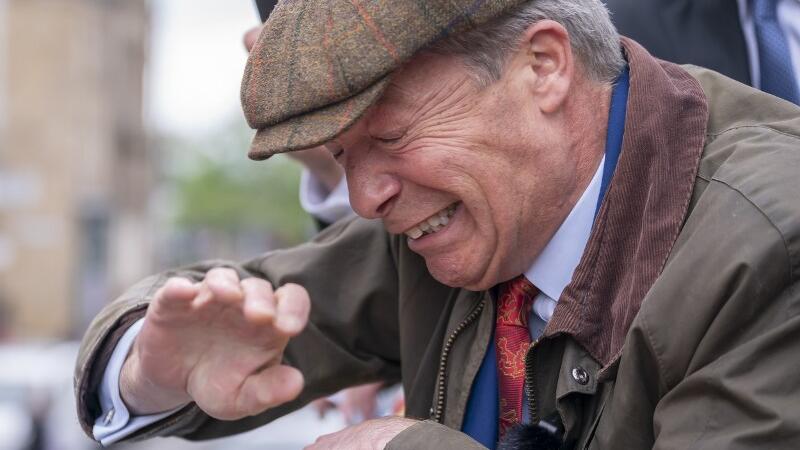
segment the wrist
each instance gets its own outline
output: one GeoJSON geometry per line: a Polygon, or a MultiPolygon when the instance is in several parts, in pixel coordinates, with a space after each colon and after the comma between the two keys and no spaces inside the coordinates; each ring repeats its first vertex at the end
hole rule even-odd
{"type": "Polygon", "coordinates": [[[119,380],[120,396],[131,414],[139,416],[166,412],[191,402],[191,398],[185,390],[178,390],[161,387],[143,375],[135,344],[133,349],[123,365],[119,380]]]}
{"type": "Polygon", "coordinates": [[[419,422],[418,420],[402,417],[385,417],[387,418],[377,419],[378,423],[376,441],[378,444],[378,448],[386,448],[390,442],[402,432],[419,422]]]}

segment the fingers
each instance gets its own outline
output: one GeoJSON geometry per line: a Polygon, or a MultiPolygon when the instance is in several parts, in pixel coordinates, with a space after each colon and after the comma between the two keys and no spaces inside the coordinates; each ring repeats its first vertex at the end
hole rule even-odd
{"type": "Polygon", "coordinates": [[[237,272],[229,268],[214,268],[207,273],[200,287],[200,292],[194,302],[194,306],[199,309],[211,303],[216,303],[232,305],[237,305],[243,300],[244,294],[240,285],[239,278],[237,272]]]}
{"type": "Polygon", "coordinates": [[[161,308],[169,310],[179,310],[188,309],[191,305],[192,300],[197,296],[199,291],[198,286],[194,284],[186,278],[174,277],[169,279],[157,292],[154,297],[153,303],[161,308]]]}
{"type": "Polygon", "coordinates": [[[246,32],[243,38],[244,45],[247,52],[251,51],[258,39],[262,30],[263,24],[258,26],[251,29],[246,32]]]}
{"type": "Polygon", "coordinates": [[[277,306],[275,328],[280,332],[288,336],[294,336],[300,333],[307,324],[310,310],[310,301],[307,291],[302,287],[296,284],[289,283],[275,291],[275,299],[277,306]]]}
{"type": "Polygon", "coordinates": [[[241,286],[244,292],[244,307],[243,311],[246,319],[251,323],[262,324],[270,323],[274,320],[276,313],[276,304],[272,286],[269,282],[256,278],[249,278],[241,281],[241,286]]]}
{"type": "Polygon", "coordinates": [[[240,282],[237,272],[229,268],[215,268],[208,272],[203,282],[194,284],[183,278],[171,278],[156,295],[156,299],[166,308],[190,308],[212,312],[221,307],[230,306],[240,309],[246,320],[252,324],[263,325],[273,323],[275,331],[288,337],[298,335],[307,324],[310,308],[308,292],[301,286],[289,283],[273,292],[272,284],[262,279],[256,278],[248,278],[240,282]]]}
{"type": "Polygon", "coordinates": [[[302,390],[304,385],[304,380],[300,371],[295,368],[284,365],[278,365],[263,370],[247,378],[242,386],[237,399],[237,410],[241,413],[248,415],[258,414],[270,408],[283,404],[296,398],[302,390]]]}

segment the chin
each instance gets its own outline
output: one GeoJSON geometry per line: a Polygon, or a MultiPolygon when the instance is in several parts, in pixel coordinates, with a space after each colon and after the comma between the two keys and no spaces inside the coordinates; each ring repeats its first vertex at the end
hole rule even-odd
{"type": "Polygon", "coordinates": [[[487,267],[480,267],[476,264],[470,264],[464,260],[446,261],[426,259],[426,264],[429,271],[433,278],[445,285],[456,288],[462,288],[474,291],[479,291],[489,289],[498,283],[494,281],[496,277],[491,277],[486,271],[487,267]]]}

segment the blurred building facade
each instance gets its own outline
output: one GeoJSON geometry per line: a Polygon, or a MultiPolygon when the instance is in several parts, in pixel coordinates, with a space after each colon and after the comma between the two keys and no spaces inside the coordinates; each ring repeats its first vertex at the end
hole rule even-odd
{"type": "Polygon", "coordinates": [[[147,0],[0,0],[0,298],[1,314],[10,314],[12,333],[23,338],[61,338],[79,335],[91,318],[115,291],[151,269],[152,257],[147,209],[153,171],[143,119],[143,76],[147,59],[149,18],[147,0]]]}

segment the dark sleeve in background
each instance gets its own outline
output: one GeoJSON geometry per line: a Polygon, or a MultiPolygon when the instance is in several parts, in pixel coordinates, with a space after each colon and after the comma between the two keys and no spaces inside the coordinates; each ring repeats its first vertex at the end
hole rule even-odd
{"type": "Polygon", "coordinates": [[[278,0],[255,0],[256,5],[262,22],[265,22],[269,16],[269,15],[276,4],[278,0]]]}
{"type": "Polygon", "coordinates": [[[748,56],[736,0],[604,0],[612,14],[612,19],[621,34],[636,40],[658,58],[680,64],[692,64],[712,69],[738,81],[750,85],[751,81],[748,56]]]}

